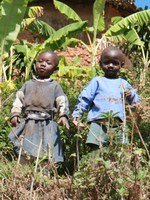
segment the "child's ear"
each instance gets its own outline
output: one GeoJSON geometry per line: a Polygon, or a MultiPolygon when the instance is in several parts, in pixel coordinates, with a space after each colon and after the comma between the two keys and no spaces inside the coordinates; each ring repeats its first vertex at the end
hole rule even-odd
{"type": "Polygon", "coordinates": [[[122,68],[123,66],[125,63],[126,62],[122,62],[121,65],[122,68]]]}
{"type": "Polygon", "coordinates": [[[102,61],[100,59],[99,64],[100,68],[102,65],[102,61]]]}
{"type": "Polygon", "coordinates": [[[33,69],[33,71],[36,75],[37,72],[35,63],[34,62],[33,69]]]}

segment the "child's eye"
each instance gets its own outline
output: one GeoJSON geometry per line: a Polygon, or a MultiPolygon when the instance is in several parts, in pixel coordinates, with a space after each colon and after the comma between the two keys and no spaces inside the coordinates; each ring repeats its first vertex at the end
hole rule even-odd
{"type": "Polygon", "coordinates": [[[46,61],[42,59],[39,59],[37,62],[41,63],[44,62],[49,65],[51,65],[51,62],[50,61],[46,61]]]}
{"type": "Polygon", "coordinates": [[[106,65],[110,64],[110,61],[103,61],[102,64],[106,65]]]}
{"type": "Polygon", "coordinates": [[[114,61],[106,60],[107,61],[103,61],[102,64],[107,65],[112,64],[116,66],[120,66],[122,64],[118,61],[114,61]]]}
{"type": "Polygon", "coordinates": [[[120,66],[122,64],[118,61],[113,61],[112,64],[116,66],[120,66]]]}
{"type": "Polygon", "coordinates": [[[41,62],[44,60],[40,59],[37,61],[41,63],[41,62]]]}

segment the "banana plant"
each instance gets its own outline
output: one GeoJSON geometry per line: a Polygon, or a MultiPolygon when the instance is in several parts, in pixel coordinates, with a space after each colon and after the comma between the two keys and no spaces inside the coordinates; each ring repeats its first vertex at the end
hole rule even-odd
{"type": "MultiPolygon", "coordinates": [[[[104,17],[104,12],[106,0],[95,0],[93,7],[93,26],[91,27],[85,26],[87,27],[83,30],[86,32],[90,47],[90,49],[88,45],[87,45],[81,40],[76,40],[76,42],[79,42],[85,46],[91,55],[91,64],[93,67],[96,63],[96,56],[98,47],[97,42],[97,34],[105,30],[104,17]],[[90,34],[91,32],[93,35],[93,37],[91,39],[90,34]]],[[[54,4],[56,9],[58,9],[60,13],[64,14],[67,18],[72,20],[81,22],[82,20],[77,14],[77,13],[68,6],[63,3],[56,0],[54,0],[54,4]]]]}
{"type": "Polygon", "coordinates": [[[27,7],[26,10],[25,17],[22,21],[21,24],[21,28],[20,32],[24,31],[30,24],[36,20],[36,18],[41,17],[43,14],[43,7],[39,6],[29,6],[31,7],[27,7]]]}
{"type": "Polygon", "coordinates": [[[45,22],[41,20],[35,20],[34,22],[29,25],[28,30],[33,33],[39,33],[44,40],[45,38],[45,41],[41,47],[42,49],[46,48],[53,50],[59,49],[63,49],[67,47],[68,46],[75,46],[76,43],[80,41],[79,40],[73,37],[76,35],[84,31],[87,25],[87,21],[81,21],[72,23],[63,27],[56,31],[56,30],[45,22]]]}
{"type": "MultiPolygon", "coordinates": [[[[104,40],[106,44],[108,40],[114,42],[127,42],[132,45],[136,45],[140,46],[143,55],[144,63],[147,63],[145,69],[142,71],[147,71],[149,62],[146,58],[149,57],[144,54],[144,41],[141,40],[136,30],[136,26],[141,27],[145,24],[149,25],[150,14],[150,10],[146,10],[135,13],[125,18],[120,17],[116,17],[112,18],[112,23],[115,25],[113,25],[104,33],[102,38],[100,39],[97,38],[97,34],[105,30],[104,19],[104,15],[105,5],[106,1],[100,0],[95,0],[93,7],[93,26],[91,27],[86,27],[85,31],[87,35],[89,40],[90,48],[82,41],[78,40],[78,42],[82,43],[88,50],[91,53],[92,59],[91,63],[93,67],[95,64],[95,59],[97,52],[98,49],[103,42],[104,40]],[[93,33],[93,37],[92,40],[89,34],[89,33],[93,33]]],[[[68,18],[77,21],[81,21],[81,18],[69,7],[61,2],[54,0],[54,4],[57,9],[68,18]]]]}
{"type": "Polygon", "coordinates": [[[141,27],[145,24],[148,24],[146,25],[150,26],[150,21],[149,23],[150,15],[150,10],[144,10],[130,15],[124,18],[120,17],[119,18],[117,17],[112,18],[112,23],[115,25],[113,25],[106,31],[104,35],[112,41],[117,42],[127,41],[133,45],[138,45],[142,46],[144,45],[139,36],[135,28],[137,26],[141,27]]]}
{"type": "Polygon", "coordinates": [[[63,49],[68,46],[71,46],[71,44],[74,44],[78,42],[79,40],[73,37],[79,33],[83,32],[87,25],[87,21],[78,21],[61,28],[53,33],[41,46],[41,50],[45,50],[49,49],[54,50],[59,49],[63,49]]]}
{"type": "Polygon", "coordinates": [[[44,22],[40,20],[35,20],[28,28],[28,30],[34,33],[39,33],[45,40],[45,41],[41,46],[41,50],[51,49],[52,50],[60,49],[64,49],[68,46],[73,46],[79,42],[83,44],[88,50],[91,53],[92,57],[92,65],[95,65],[95,57],[97,52],[96,39],[98,32],[103,31],[104,29],[104,18],[103,16],[104,12],[105,0],[96,0],[94,4],[93,11],[94,18],[93,27],[88,27],[87,25],[87,21],[83,21],[77,13],[71,8],[65,4],[61,2],[54,0],[54,4],[55,8],[59,10],[59,12],[66,16],[69,19],[73,21],[74,22],[56,31],[50,26],[44,22]],[[86,32],[90,45],[90,49],[83,41],[73,37],[82,32],[86,32]],[[94,33],[93,34],[93,41],[90,37],[90,32],[94,33]]]}
{"type": "MultiPolygon", "coordinates": [[[[4,1],[0,1],[0,42],[0,84],[2,83],[3,79],[3,73],[5,73],[3,58],[4,54],[9,52],[11,46],[16,39],[18,34],[20,30],[21,22],[24,16],[28,2],[28,0],[2,0],[4,1]]],[[[1,106],[1,99],[0,101],[0,108],[1,106]]],[[[1,90],[0,92],[1,94],[1,90]]]]}
{"type": "Polygon", "coordinates": [[[50,50],[62,49],[66,48],[68,46],[72,46],[76,44],[79,40],[73,37],[80,33],[84,31],[87,26],[87,21],[82,21],[78,15],[69,7],[62,3],[55,1],[54,0],[54,5],[56,5],[63,11],[67,12],[70,17],[73,21],[74,22],[70,24],[63,27],[56,31],[55,29],[43,21],[42,20],[38,20],[36,19],[33,23],[32,22],[28,28],[29,31],[34,33],[38,33],[37,32],[41,35],[41,37],[45,39],[45,42],[41,46],[41,50],[52,49],[50,50]]]}
{"type": "Polygon", "coordinates": [[[9,50],[14,41],[15,41],[18,34],[20,30],[20,24],[24,16],[28,0],[19,0],[15,1],[9,0],[2,0],[0,4],[0,28],[1,26],[0,33],[0,79],[1,79],[0,81],[2,81],[2,72],[4,71],[3,58],[3,54],[7,52],[7,54],[9,50]]]}
{"type": "MultiPolygon", "coordinates": [[[[24,31],[27,26],[31,23],[38,17],[40,17],[43,13],[43,8],[39,6],[32,6],[30,7],[26,7],[26,9],[24,9],[24,14],[22,14],[22,18],[20,18],[20,23],[18,23],[18,27],[19,27],[18,31],[15,32],[15,37],[12,37],[12,42],[10,43],[8,48],[5,49],[7,50],[1,51],[1,52],[3,60],[0,62],[2,63],[1,78],[3,75],[3,79],[4,81],[11,80],[13,70],[14,66],[13,66],[16,61],[16,55],[12,55],[15,53],[11,53],[18,50],[23,48],[24,49],[25,54],[24,61],[26,66],[25,71],[25,77],[28,77],[29,75],[29,71],[30,71],[32,66],[31,66],[34,61],[33,60],[35,58],[36,54],[33,47],[33,52],[35,53],[30,52],[30,47],[28,50],[27,45],[24,44],[20,44],[20,46],[22,45],[22,48],[16,47],[17,46],[12,44],[16,41],[16,37],[20,32],[24,31]],[[26,61],[26,58],[29,58],[28,55],[30,55],[30,57],[29,62],[26,61]],[[25,45],[24,48],[23,47],[23,45],[25,45]],[[7,71],[7,76],[6,74],[7,71]],[[25,50],[26,48],[26,52],[25,50]],[[33,56],[33,59],[32,58],[33,56]]],[[[22,4],[14,4],[12,5],[16,7],[15,9],[17,9],[17,6],[21,6],[22,4]]],[[[6,39],[6,43],[8,43],[7,38],[6,39]]],[[[8,31],[10,30],[8,29],[7,29],[8,31]]],[[[7,7],[6,9],[8,9],[7,7]]],[[[23,52],[19,52],[21,53],[23,52]]],[[[15,21],[14,22],[15,24],[15,21]]],[[[16,25],[17,27],[17,24],[16,25]]]]}
{"type": "Polygon", "coordinates": [[[92,53],[92,65],[93,67],[96,63],[96,60],[95,60],[97,53],[98,47],[99,49],[99,44],[97,42],[97,35],[98,33],[103,31],[105,30],[104,15],[105,5],[106,1],[104,0],[96,0],[93,7],[93,28],[92,26],[93,30],[93,41],[91,45],[92,53]]]}
{"type": "Polygon", "coordinates": [[[16,53],[16,55],[22,55],[20,61],[18,57],[18,61],[16,65],[15,63],[15,66],[16,68],[18,63],[19,72],[24,71],[24,77],[22,77],[26,80],[29,79],[29,76],[31,72],[32,67],[34,66],[34,62],[37,55],[39,51],[39,46],[41,45],[35,44],[36,45],[27,44],[26,41],[20,41],[20,44],[15,45],[14,48],[14,49],[16,53]],[[24,68],[24,70],[21,69],[24,68]]]}
{"type": "Polygon", "coordinates": [[[21,22],[24,16],[26,9],[28,1],[29,0],[18,0],[14,1],[10,0],[3,0],[0,4],[0,28],[1,26],[0,33],[0,54],[2,55],[3,52],[8,52],[11,46],[16,39],[18,34],[20,30],[21,22]]]}

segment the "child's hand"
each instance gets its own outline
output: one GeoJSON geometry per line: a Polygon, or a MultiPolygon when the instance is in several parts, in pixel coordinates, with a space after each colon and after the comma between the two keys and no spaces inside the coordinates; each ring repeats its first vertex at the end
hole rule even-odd
{"type": "Polygon", "coordinates": [[[77,118],[73,118],[73,123],[75,126],[84,127],[86,126],[84,124],[80,122],[80,118],[76,117],[77,118]]]}
{"type": "Polygon", "coordinates": [[[20,117],[19,116],[15,116],[11,118],[10,122],[12,127],[16,127],[19,122],[20,124],[20,117]]]}
{"type": "Polygon", "coordinates": [[[73,121],[72,121],[75,126],[78,126],[79,122],[79,118],[77,117],[73,118],[73,121]]]}
{"type": "Polygon", "coordinates": [[[67,117],[64,116],[60,117],[60,118],[58,122],[58,124],[63,124],[68,130],[70,128],[67,117]]]}
{"type": "Polygon", "coordinates": [[[124,91],[125,98],[130,98],[132,94],[131,90],[127,89],[124,91]]]}

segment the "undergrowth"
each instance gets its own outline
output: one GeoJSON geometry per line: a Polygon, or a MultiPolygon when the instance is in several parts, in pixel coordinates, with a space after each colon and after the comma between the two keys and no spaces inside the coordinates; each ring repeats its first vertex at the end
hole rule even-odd
{"type": "Polygon", "coordinates": [[[103,200],[107,199],[112,200],[139,200],[146,200],[150,198],[150,191],[149,187],[150,183],[149,175],[150,171],[150,162],[146,161],[143,155],[143,150],[134,148],[133,152],[128,144],[123,146],[116,146],[106,147],[93,151],[82,157],[79,170],[77,171],[71,176],[67,174],[64,176],[59,176],[57,167],[52,164],[49,170],[50,175],[46,174],[47,171],[43,171],[44,167],[40,168],[39,166],[35,172],[35,163],[30,165],[20,165],[16,161],[8,162],[5,158],[0,165],[0,199],[8,199],[19,200],[17,199],[27,200],[36,199],[61,200],[65,199],[70,200],[103,200]]]}

